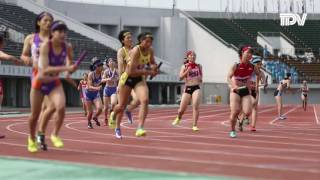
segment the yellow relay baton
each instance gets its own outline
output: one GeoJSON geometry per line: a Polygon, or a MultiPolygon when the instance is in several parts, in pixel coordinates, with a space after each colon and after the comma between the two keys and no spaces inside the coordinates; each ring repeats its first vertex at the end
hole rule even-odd
{"type": "Polygon", "coordinates": [[[119,85],[125,85],[126,82],[128,78],[128,76],[127,72],[126,72],[122,73],[122,75],[120,77],[119,81],[119,85]]]}

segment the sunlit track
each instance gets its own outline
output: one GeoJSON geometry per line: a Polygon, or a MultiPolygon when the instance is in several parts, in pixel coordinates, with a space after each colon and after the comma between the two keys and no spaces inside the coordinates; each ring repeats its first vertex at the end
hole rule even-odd
{"type": "MultiPolygon", "coordinates": [[[[143,168],[158,170],[188,172],[210,175],[224,175],[242,177],[251,177],[280,179],[284,176],[294,179],[300,179],[307,176],[311,179],[317,179],[320,175],[320,144],[320,128],[316,123],[316,106],[312,106],[312,111],[303,112],[300,106],[285,106],[284,111],[289,119],[282,121],[275,120],[276,112],[275,106],[264,106],[259,108],[258,132],[251,132],[245,128],[244,132],[240,133],[237,139],[228,138],[229,122],[229,107],[216,105],[201,107],[199,123],[200,132],[192,132],[191,128],[192,120],[192,110],[188,109],[179,126],[173,127],[171,123],[177,112],[177,108],[168,108],[150,109],[146,124],[147,137],[138,138],[133,135],[137,124],[137,111],[134,112],[134,124],[127,124],[125,117],[121,125],[125,137],[121,140],[115,139],[113,130],[105,126],[86,129],[86,118],[80,113],[67,114],[61,136],[65,140],[66,147],[62,149],[52,148],[49,142],[49,152],[40,152],[36,154],[29,154],[26,150],[26,138],[28,134],[27,117],[0,119],[0,131],[5,133],[7,138],[0,141],[3,147],[0,151],[0,155],[20,156],[45,159],[53,159],[65,161],[78,162],[118,167],[143,168]],[[304,119],[296,120],[302,112],[304,119]],[[10,147],[15,147],[15,152],[9,151],[10,147]]],[[[52,129],[50,124],[48,132],[52,129]]]]}

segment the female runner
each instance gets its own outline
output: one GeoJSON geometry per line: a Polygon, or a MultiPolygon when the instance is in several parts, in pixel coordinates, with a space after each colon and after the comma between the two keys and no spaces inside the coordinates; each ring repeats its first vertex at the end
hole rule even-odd
{"type": "Polygon", "coordinates": [[[132,90],[134,90],[140,103],[141,103],[139,113],[139,122],[138,127],[136,131],[136,136],[138,137],[147,135],[144,129],[144,125],[146,117],[148,112],[149,96],[149,90],[145,79],[149,76],[154,76],[158,74],[158,69],[154,59],[154,54],[152,46],[153,38],[152,33],[146,32],[142,33],[138,36],[139,44],[133,48],[130,53],[130,61],[127,65],[124,73],[121,75],[119,83],[119,102],[114,109],[114,112],[116,116],[117,123],[115,131],[116,138],[122,138],[120,127],[121,119],[130,95],[132,90]]]}
{"type": "Polygon", "coordinates": [[[52,142],[55,147],[60,148],[64,146],[63,142],[58,135],[64,119],[65,113],[65,94],[63,89],[62,84],[59,78],[59,73],[63,72],[67,72],[71,73],[76,70],[77,66],[69,64],[72,62],[72,49],[71,45],[65,42],[67,30],[67,26],[61,21],[54,21],[51,26],[51,39],[42,43],[40,47],[40,54],[37,68],[37,72],[41,76],[32,78],[32,86],[30,96],[31,110],[31,114],[29,118],[30,134],[28,140],[28,152],[38,152],[37,142],[35,140],[35,131],[37,123],[38,118],[41,111],[41,106],[43,102],[44,96],[47,95],[49,100],[52,102],[54,107],[56,111],[56,119],[54,128],[50,138],[52,142]],[[50,77],[48,82],[44,82],[41,77],[46,77],[48,76],[50,77]]]}
{"type": "Polygon", "coordinates": [[[181,99],[180,107],[178,111],[178,114],[176,118],[173,122],[172,125],[177,125],[180,123],[182,116],[191,100],[192,100],[193,114],[193,123],[192,130],[194,131],[198,131],[199,129],[197,126],[197,124],[199,116],[199,108],[201,96],[200,86],[202,82],[202,68],[200,64],[195,63],[196,59],[196,55],[194,51],[187,51],[186,56],[187,61],[185,63],[181,68],[180,73],[180,79],[184,79],[185,81],[185,89],[181,99]]]}
{"type": "Polygon", "coordinates": [[[105,121],[106,127],[108,124],[108,115],[109,113],[108,108],[110,104],[110,113],[112,112],[114,108],[117,103],[117,87],[119,79],[119,74],[117,69],[116,68],[116,62],[111,58],[110,58],[105,62],[107,63],[107,67],[103,75],[103,81],[107,82],[106,83],[103,93],[104,108],[105,116],[105,121]]]}
{"type": "Polygon", "coordinates": [[[230,90],[230,109],[231,111],[230,116],[231,130],[229,135],[233,138],[237,137],[235,128],[236,124],[236,120],[242,109],[243,114],[248,117],[250,115],[252,108],[251,96],[250,83],[250,79],[253,73],[255,72],[259,80],[260,79],[258,70],[255,66],[250,63],[252,56],[253,51],[250,46],[243,46],[239,48],[240,63],[234,64],[231,68],[228,74],[227,80],[229,84],[230,90]]]}
{"type": "Polygon", "coordinates": [[[80,82],[78,86],[78,89],[80,93],[80,95],[83,111],[84,109],[84,115],[86,118],[87,114],[87,110],[85,98],[85,90],[87,86],[87,84],[88,74],[86,73],[83,74],[83,78],[80,82]]]}

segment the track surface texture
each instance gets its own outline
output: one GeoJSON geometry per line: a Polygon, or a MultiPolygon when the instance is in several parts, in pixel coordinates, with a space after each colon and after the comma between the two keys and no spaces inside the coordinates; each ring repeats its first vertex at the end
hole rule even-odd
{"type": "MultiPolygon", "coordinates": [[[[101,167],[126,168],[138,170],[157,171],[175,173],[187,173],[208,176],[220,176],[232,178],[267,179],[287,179],[294,180],[309,179],[320,180],[320,105],[309,105],[306,113],[300,106],[292,105],[284,105],[284,112],[287,117],[287,120],[276,120],[276,109],[274,105],[259,106],[257,132],[250,132],[247,126],[243,132],[238,132],[238,137],[233,139],[229,137],[229,107],[224,105],[203,105],[200,109],[200,116],[198,125],[200,132],[192,132],[192,108],[188,109],[183,117],[180,125],[174,127],[170,124],[177,114],[177,108],[154,108],[150,109],[146,124],[147,136],[138,138],[134,136],[137,125],[137,111],[134,112],[134,123],[129,125],[124,117],[122,125],[123,140],[114,138],[114,131],[105,126],[98,127],[94,125],[94,129],[87,129],[87,123],[83,113],[67,113],[61,134],[65,147],[61,149],[53,148],[49,138],[47,142],[50,150],[46,152],[42,151],[32,154],[28,152],[26,146],[28,130],[27,116],[11,117],[0,116],[0,134],[5,134],[6,138],[0,140],[0,156],[4,156],[51,160],[92,165],[101,167]]],[[[50,122],[47,134],[48,138],[54,123],[50,122]]],[[[100,118],[100,122],[104,119],[103,114],[100,118]]]]}

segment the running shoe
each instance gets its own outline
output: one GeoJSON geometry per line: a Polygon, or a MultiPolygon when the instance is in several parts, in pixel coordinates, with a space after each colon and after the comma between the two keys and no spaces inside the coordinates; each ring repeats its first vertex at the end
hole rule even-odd
{"type": "Polygon", "coordinates": [[[47,151],[47,144],[45,142],[45,134],[41,132],[38,132],[37,137],[37,142],[40,146],[40,149],[44,150],[42,151],[47,151]]]}
{"type": "Polygon", "coordinates": [[[250,130],[253,132],[257,131],[256,130],[256,128],[252,126],[250,126],[250,130]]]}
{"type": "Polygon", "coordinates": [[[236,131],[231,131],[229,135],[231,138],[236,138],[237,136],[236,131]]]}
{"type": "Polygon", "coordinates": [[[146,130],[143,129],[143,128],[139,128],[136,130],[136,134],[135,134],[137,137],[146,136],[146,130]]]}
{"type": "Polygon", "coordinates": [[[64,144],[60,137],[52,135],[51,135],[50,139],[51,139],[53,145],[57,148],[61,148],[65,145],[64,144]]]}
{"type": "Polygon", "coordinates": [[[33,141],[29,136],[28,138],[28,146],[27,147],[29,152],[34,153],[38,151],[38,146],[36,141],[33,141]]]}
{"type": "Polygon", "coordinates": [[[192,129],[194,132],[201,130],[196,126],[193,126],[192,129]]]}
{"type": "Polygon", "coordinates": [[[88,124],[88,129],[93,129],[93,126],[91,121],[89,121],[88,124]]]}
{"type": "Polygon", "coordinates": [[[113,112],[111,112],[109,116],[108,124],[109,122],[108,126],[109,124],[109,128],[114,129],[115,129],[115,113],[113,112]]]}
{"type": "Polygon", "coordinates": [[[117,139],[122,139],[121,129],[120,128],[116,128],[115,131],[115,135],[117,139]]]}
{"type": "Polygon", "coordinates": [[[181,118],[179,118],[178,115],[172,123],[172,125],[175,125],[173,126],[180,124],[181,118]]]}
{"type": "Polygon", "coordinates": [[[5,138],[5,135],[0,134],[0,139],[5,138]]]}
{"type": "Polygon", "coordinates": [[[283,120],[288,119],[284,116],[280,116],[279,115],[278,120],[283,120]]]}
{"type": "Polygon", "coordinates": [[[93,119],[98,127],[99,125],[100,127],[100,122],[99,122],[97,117],[93,117],[93,119]]]}
{"type": "Polygon", "coordinates": [[[134,124],[133,123],[132,113],[130,111],[126,110],[125,112],[127,116],[128,120],[129,125],[130,124],[134,124]]]}

